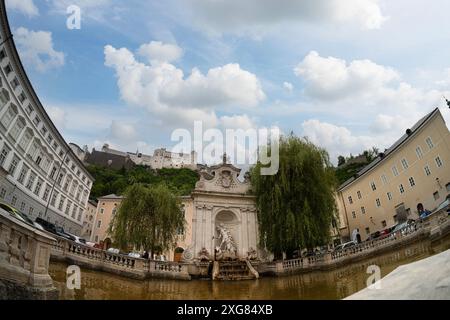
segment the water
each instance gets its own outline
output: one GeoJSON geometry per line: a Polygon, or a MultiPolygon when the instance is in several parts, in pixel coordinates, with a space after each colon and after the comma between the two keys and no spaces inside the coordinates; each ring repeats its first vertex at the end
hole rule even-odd
{"type": "Polygon", "coordinates": [[[280,277],[264,277],[258,280],[236,281],[220,281],[198,280],[186,281],[157,279],[153,280],[134,280],[102,272],[82,269],[80,290],[69,290],[66,286],[66,277],[65,273],[67,265],[62,263],[50,263],[50,274],[54,280],[55,285],[61,292],[60,298],[72,300],[101,300],[105,299],[162,300],[219,299],[223,300],[238,299],[274,300],[279,299],[342,299],[366,287],[366,281],[369,276],[366,272],[369,265],[379,265],[383,277],[399,266],[416,261],[446,250],[450,249],[450,236],[435,243],[424,241],[363,261],[355,263],[330,271],[323,271],[280,277]]]}

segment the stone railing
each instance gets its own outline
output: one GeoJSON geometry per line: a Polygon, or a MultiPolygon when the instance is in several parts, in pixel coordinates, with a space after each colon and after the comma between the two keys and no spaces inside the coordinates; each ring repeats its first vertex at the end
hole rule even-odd
{"type": "Polygon", "coordinates": [[[441,210],[433,215],[404,227],[384,237],[365,242],[349,248],[321,255],[281,261],[275,263],[275,273],[280,274],[293,272],[301,270],[316,269],[323,269],[332,268],[344,263],[370,256],[410,242],[425,236],[441,236],[450,232],[450,221],[448,214],[445,210],[441,210]]]}
{"type": "Polygon", "coordinates": [[[102,250],[79,244],[63,238],[56,237],[57,241],[53,244],[51,254],[52,259],[59,261],[63,261],[81,266],[90,269],[108,272],[117,274],[132,278],[143,279],[151,277],[158,277],[180,279],[190,279],[186,265],[180,263],[157,261],[131,257],[126,255],[112,253],[102,250]]]}
{"type": "Polygon", "coordinates": [[[56,241],[45,233],[9,215],[6,211],[0,212],[0,299],[57,299],[58,293],[48,272],[50,253],[52,247],[56,241]]]}

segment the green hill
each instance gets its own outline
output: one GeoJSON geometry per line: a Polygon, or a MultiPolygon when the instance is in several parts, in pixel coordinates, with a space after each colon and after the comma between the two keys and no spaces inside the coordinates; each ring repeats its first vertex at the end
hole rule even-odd
{"type": "Polygon", "coordinates": [[[177,195],[189,195],[194,188],[199,178],[197,172],[186,168],[178,169],[164,169],[156,170],[143,166],[136,166],[128,170],[123,168],[119,170],[90,165],[87,168],[95,179],[91,192],[90,198],[95,199],[101,196],[112,194],[120,195],[125,191],[126,187],[135,183],[156,184],[163,182],[177,195]]]}

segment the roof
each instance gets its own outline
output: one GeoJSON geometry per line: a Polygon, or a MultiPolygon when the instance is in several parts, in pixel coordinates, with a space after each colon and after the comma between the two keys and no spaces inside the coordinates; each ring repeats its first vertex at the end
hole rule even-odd
{"type": "Polygon", "coordinates": [[[24,89],[28,91],[29,95],[28,98],[34,101],[35,105],[39,108],[47,123],[50,125],[51,129],[62,142],[65,146],[66,152],[72,156],[72,160],[78,163],[79,167],[84,170],[84,173],[93,181],[95,180],[80,160],[75,154],[54,124],[48,115],[33,87],[26,73],[13,39],[13,35],[11,31],[6,10],[5,0],[0,0],[0,24],[5,34],[5,39],[2,39],[4,43],[8,47],[12,54],[9,58],[16,63],[17,67],[15,71],[22,81],[25,86],[24,89]]]}
{"type": "Polygon", "coordinates": [[[119,196],[115,194],[112,194],[104,196],[98,198],[98,200],[120,200],[125,198],[123,196],[119,196]]]}
{"type": "Polygon", "coordinates": [[[406,143],[422,128],[436,115],[440,113],[439,109],[435,108],[434,110],[426,115],[422,118],[410,129],[406,130],[407,132],[390,147],[382,153],[370,163],[357,172],[356,177],[357,178],[353,177],[344,182],[338,189],[339,191],[343,189],[377,166],[385,161],[392,154],[398,149],[406,143]]]}

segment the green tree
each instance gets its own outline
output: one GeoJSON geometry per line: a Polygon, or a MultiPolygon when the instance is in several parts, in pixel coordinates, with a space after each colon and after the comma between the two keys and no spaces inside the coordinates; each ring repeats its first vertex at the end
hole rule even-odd
{"type": "Polygon", "coordinates": [[[125,197],[111,223],[109,228],[109,232],[113,237],[115,244],[121,248],[125,248],[132,246],[150,251],[152,254],[156,251],[162,251],[173,247],[176,241],[177,232],[185,230],[185,221],[184,216],[181,210],[181,204],[177,196],[173,194],[165,184],[160,184],[148,187],[141,184],[134,184],[127,188],[124,195],[125,197]]]}
{"type": "Polygon", "coordinates": [[[336,217],[336,205],[334,195],[336,184],[333,168],[330,163],[328,153],[305,139],[298,138],[292,134],[281,138],[279,148],[280,167],[277,174],[264,176],[260,174],[261,164],[257,164],[252,170],[251,175],[252,191],[256,197],[261,244],[279,256],[283,251],[288,253],[300,248],[311,248],[328,243],[332,222],[336,217]]]}

